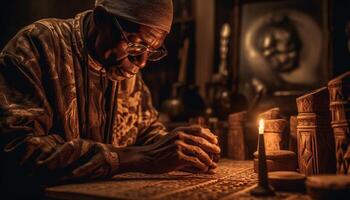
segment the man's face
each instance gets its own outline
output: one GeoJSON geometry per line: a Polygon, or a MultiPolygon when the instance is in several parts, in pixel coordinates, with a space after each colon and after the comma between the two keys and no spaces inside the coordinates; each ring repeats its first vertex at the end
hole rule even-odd
{"type": "Polygon", "coordinates": [[[270,29],[270,31],[262,37],[263,44],[263,48],[262,52],[269,62],[272,68],[280,72],[287,72],[291,71],[297,67],[298,67],[299,55],[299,46],[295,38],[298,37],[294,35],[289,31],[285,29],[276,27],[270,29]]]}
{"type": "Polygon", "coordinates": [[[148,47],[149,49],[154,50],[160,48],[163,44],[166,35],[165,31],[147,26],[134,23],[118,18],[118,20],[123,29],[128,41],[122,36],[121,31],[113,22],[114,18],[111,15],[111,23],[107,23],[108,26],[101,27],[97,27],[98,31],[97,37],[94,44],[96,56],[97,56],[98,60],[106,70],[109,77],[115,80],[121,80],[133,77],[141,69],[146,66],[149,53],[147,51],[144,53],[137,56],[130,56],[126,50],[128,46],[128,42],[138,43],[148,47]]]}

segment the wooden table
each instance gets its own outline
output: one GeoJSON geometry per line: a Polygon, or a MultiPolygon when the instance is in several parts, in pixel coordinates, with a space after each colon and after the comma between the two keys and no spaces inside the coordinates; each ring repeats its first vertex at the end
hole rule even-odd
{"type": "MultiPolygon", "coordinates": [[[[257,177],[253,170],[253,161],[234,161],[225,159],[219,162],[219,166],[216,170],[217,174],[191,174],[183,172],[173,172],[165,174],[156,175],[152,175],[137,173],[127,173],[115,176],[110,180],[77,184],[73,184],[51,187],[46,189],[46,196],[50,199],[84,200],[97,199],[162,199],[166,200],[179,199],[192,199],[190,200],[202,199],[255,199],[249,195],[249,190],[256,185],[257,177]]],[[[286,193],[278,193],[277,196],[269,199],[308,199],[306,195],[286,193]]]]}

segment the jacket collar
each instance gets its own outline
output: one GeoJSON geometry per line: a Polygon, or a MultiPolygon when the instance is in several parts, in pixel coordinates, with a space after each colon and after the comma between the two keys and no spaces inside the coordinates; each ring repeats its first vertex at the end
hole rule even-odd
{"type": "MultiPolygon", "coordinates": [[[[92,14],[92,10],[88,10],[88,11],[83,12],[76,15],[73,21],[73,35],[75,39],[75,42],[78,56],[81,61],[83,61],[85,52],[86,52],[84,42],[85,38],[84,31],[84,22],[85,18],[91,14],[92,14]]],[[[93,71],[105,74],[106,72],[102,65],[96,61],[88,54],[88,61],[89,69],[93,70],[93,71]]]]}

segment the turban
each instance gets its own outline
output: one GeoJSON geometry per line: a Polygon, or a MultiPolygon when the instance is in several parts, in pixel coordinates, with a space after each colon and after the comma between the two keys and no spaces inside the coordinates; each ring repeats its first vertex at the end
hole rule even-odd
{"type": "Polygon", "coordinates": [[[102,6],[111,14],[122,17],[127,20],[140,24],[156,28],[163,30],[168,33],[170,32],[172,22],[173,18],[173,7],[172,0],[96,0],[95,6],[102,6]]]}

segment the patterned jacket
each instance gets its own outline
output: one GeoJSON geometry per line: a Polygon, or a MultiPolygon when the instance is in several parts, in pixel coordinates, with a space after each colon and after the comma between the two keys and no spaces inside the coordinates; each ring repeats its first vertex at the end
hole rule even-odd
{"type": "Polygon", "coordinates": [[[104,69],[87,56],[84,63],[84,54],[83,29],[84,19],[90,15],[91,10],[77,15],[74,19],[44,19],[22,29],[6,46],[0,54],[0,133],[1,161],[3,176],[12,176],[8,179],[24,181],[24,177],[43,183],[54,181],[88,178],[101,178],[108,177],[118,172],[118,155],[115,151],[116,148],[132,145],[145,145],[150,144],[166,134],[164,126],[157,121],[158,114],[152,105],[150,93],[139,74],[130,79],[118,82],[109,80],[104,69]],[[86,64],[87,62],[89,82],[85,81],[86,64]],[[89,131],[86,131],[86,119],[88,119],[89,131]],[[86,110],[86,102],[90,107],[86,110]],[[89,113],[84,112],[89,109],[89,113]]]}

